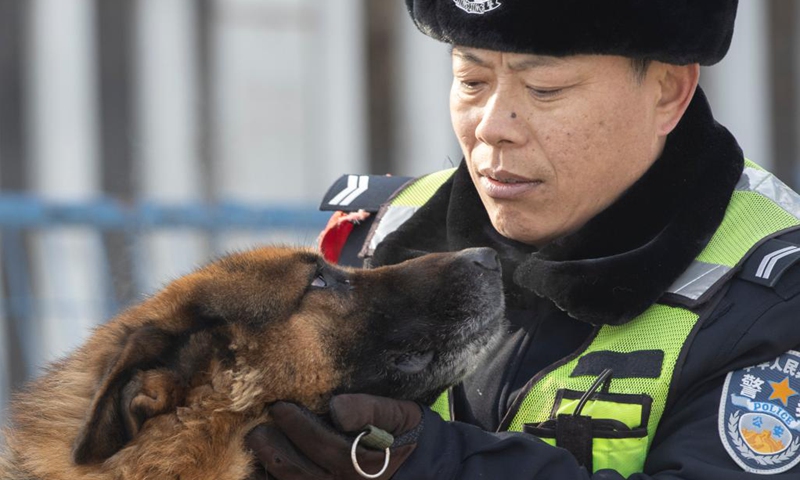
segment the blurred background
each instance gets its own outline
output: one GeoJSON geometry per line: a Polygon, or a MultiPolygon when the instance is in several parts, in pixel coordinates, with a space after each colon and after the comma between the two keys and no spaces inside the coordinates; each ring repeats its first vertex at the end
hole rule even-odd
{"type": "MultiPolygon", "coordinates": [[[[446,47],[416,32],[401,0],[0,0],[0,330],[0,413],[12,389],[38,373],[43,364],[64,354],[115,312],[221,252],[273,241],[312,246],[327,217],[315,209],[327,187],[343,173],[418,175],[454,165],[462,158],[449,124],[448,99],[450,64],[446,47]]],[[[703,71],[702,82],[719,121],[735,133],[749,158],[771,169],[792,186],[799,186],[800,114],[800,0],[741,0],[732,50],[723,63],[703,71]]]]}

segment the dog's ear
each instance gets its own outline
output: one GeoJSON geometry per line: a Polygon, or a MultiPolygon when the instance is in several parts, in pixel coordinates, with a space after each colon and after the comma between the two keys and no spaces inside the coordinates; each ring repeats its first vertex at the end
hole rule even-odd
{"type": "Polygon", "coordinates": [[[207,334],[188,335],[169,332],[147,325],[136,330],[127,337],[116,360],[112,361],[107,373],[103,379],[91,404],[86,422],[79,433],[73,446],[73,459],[76,464],[85,464],[102,462],[124,447],[139,431],[147,419],[173,410],[185,400],[185,386],[198,366],[200,359],[190,357],[198,355],[209,357],[208,347],[204,350],[193,337],[212,338],[207,334]]]}

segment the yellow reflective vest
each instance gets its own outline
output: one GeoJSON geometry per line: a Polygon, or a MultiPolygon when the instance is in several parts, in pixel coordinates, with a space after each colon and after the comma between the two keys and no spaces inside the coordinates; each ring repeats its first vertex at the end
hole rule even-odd
{"type": "MultiPolygon", "coordinates": [[[[625,476],[642,471],[645,459],[662,415],[670,398],[671,386],[678,374],[700,316],[692,306],[702,304],[733,276],[751,251],[767,239],[800,225],[800,197],[771,174],[750,161],[746,161],[740,180],[731,198],[723,221],[706,247],[662,297],[671,301],[657,302],[636,318],[622,325],[598,327],[579,351],[538,373],[528,384],[503,423],[504,430],[529,432],[550,444],[567,448],[591,471],[612,469],[625,476]]],[[[385,205],[379,215],[380,220],[366,248],[368,256],[385,236],[414,214],[456,170],[450,169],[420,178],[406,186],[385,205]]],[[[431,407],[446,420],[452,419],[449,392],[444,392],[431,407]]]]}

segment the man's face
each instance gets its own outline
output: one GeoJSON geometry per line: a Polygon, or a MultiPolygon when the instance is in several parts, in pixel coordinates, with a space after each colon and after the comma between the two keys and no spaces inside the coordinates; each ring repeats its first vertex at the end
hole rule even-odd
{"type": "Polygon", "coordinates": [[[470,174],[494,227],[507,238],[538,246],[576,230],[612,203],[652,165],[663,147],[664,137],[657,133],[656,109],[659,99],[658,83],[649,77],[637,79],[627,58],[612,56],[577,56],[561,58],[507,53],[460,47],[453,49],[454,80],[451,92],[451,113],[453,125],[467,162],[470,174]]]}

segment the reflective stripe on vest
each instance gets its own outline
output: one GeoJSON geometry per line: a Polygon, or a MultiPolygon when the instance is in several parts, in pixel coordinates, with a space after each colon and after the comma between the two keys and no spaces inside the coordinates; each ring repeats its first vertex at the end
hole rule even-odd
{"type": "MultiPolygon", "coordinates": [[[[639,372],[635,365],[622,375],[614,375],[607,390],[591,397],[582,410],[582,415],[592,417],[594,435],[590,440],[592,471],[610,467],[625,476],[642,471],[646,455],[664,410],[681,353],[687,345],[687,340],[700,317],[690,310],[656,303],[634,320],[619,326],[603,326],[597,329],[585,348],[537,375],[515,410],[514,416],[503,425],[512,431],[527,431],[552,444],[556,444],[557,415],[573,413],[581,397],[595,380],[600,368],[610,362],[624,367],[627,358],[641,357],[643,353],[657,353],[645,357],[661,359],[654,375],[639,372]]],[[[730,277],[749,252],[763,240],[800,224],[800,197],[772,175],[748,160],[740,181],[731,199],[724,218],[711,240],[694,262],[670,289],[669,293],[694,301],[703,300],[730,277]]],[[[449,396],[446,391],[431,407],[447,420],[451,419],[449,396]]]]}
{"type": "Polygon", "coordinates": [[[364,253],[366,257],[371,257],[376,247],[387,235],[395,230],[407,220],[423,205],[432,197],[435,193],[454,173],[457,168],[451,168],[423,176],[412,182],[402,189],[382,207],[378,213],[364,253]]]}
{"type": "Polygon", "coordinates": [[[752,247],[761,240],[780,230],[796,225],[800,216],[800,205],[797,194],[773,175],[751,161],[746,160],[744,171],[736,187],[723,224],[717,231],[709,244],[693,263],[673,284],[667,291],[700,302],[704,294],[711,291],[711,287],[730,276],[732,270],[752,247]],[[740,227],[741,223],[751,221],[753,217],[752,207],[764,214],[768,220],[755,223],[746,231],[740,227]]]}

